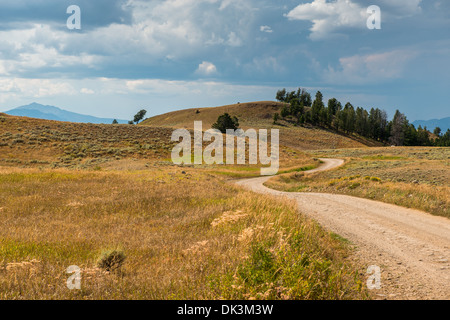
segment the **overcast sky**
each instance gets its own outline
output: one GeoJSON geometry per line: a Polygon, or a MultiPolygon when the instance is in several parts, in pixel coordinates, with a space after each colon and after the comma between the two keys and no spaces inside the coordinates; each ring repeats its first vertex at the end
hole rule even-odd
{"type": "Polygon", "coordinates": [[[184,108],[215,106],[239,102],[274,99],[277,90],[284,87],[293,90],[298,87],[307,88],[313,96],[320,89],[326,99],[335,97],[343,103],[349,101],[355,106],[384,108],[391,118],[397,107],[411,120],[450,117],[450,0],[308,0],[162,0],[156,1],[126,0],[0,0],[0,112],[33,102],[52,105],[76,112],[110,118],[131,119],[138,110],[145,108],[150,116],[184,108]],[[367,29],[367,9],[371,4],[381,7],[381,30],[367,29]],[[81,30],[68,30],[66,21],[71,15],[66,12],[69,5],[78,5],[81,10],[81,30]]]}

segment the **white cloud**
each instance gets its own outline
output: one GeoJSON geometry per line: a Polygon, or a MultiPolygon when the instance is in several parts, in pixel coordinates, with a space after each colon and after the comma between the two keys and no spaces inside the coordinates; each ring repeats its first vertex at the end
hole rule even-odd
{"type": "Polygon", "coordinates": [[[313,22],[310,38],[316,40],[325,38],[339,29],[343,27],[358,27],[362,28],[366,27],[367,14],[365,9],[358,4],[348,0],[338,0],[334,2],[328,2],[325,0],[315,0],[311,3],[301,4],[289,12],[286,17],[291,20],[304,20],[313,22]]]}
{"type": "Polygon", "coordinates": [[[400,49],[387,52],[362,55],[356,55],[339,59],[340,65],[337,69],[330,67],[323,71],[325,81],[330,83],[351,84],[367,84],[380,82],[400,78],[402,77],[407,66],[419,53],[409,50],[400,49]]]}
{"type": "Polygon", "coordinates": [[[67,81],[44,79],[7,78],[0,78],[0,97],[2,102],[20,97],[21,98],[41,98],[62,95],[66,96],[76,94],[77,92],[71,84],[67,81]]]}
{"type": "Polygon", "coordinates": [[[0,30],[0,75],[19,77],[40,71],[57,72],[68,67],[79,66],[86,68],[102,68],[111,65],[122,65],[137,64],[152,65],[168,57],[172,60],[191,59],[201,56],[216,54],[223,51],[223,47],[239,47],[247,42],[254,26],[252,7],[254,1],[216,0],[168,0],[160,1],[128,0],[126,5],[132,13],[132,24],[112,24],[78,33],[56,28],[54,24],[26,24],[23,29],[0,30]]]}
{"type": "Polygon", "coordinates": [[[233,47],[237,47],[242,46],[242,40],[237,36],[235,32],[230,32],[229,36],[228,34],[228,39],[227,43],[231,46],[233,47]]]}
{"type": "Polygon", "coordinates": [[[66,54],[61,51],[64,44],[70,41],[69,36],[61,31],[54,31],[48,26],[36,24],[27,29],[7,31],[0,31],[0,48],[2,49],[0,53],[0,75],[15,75],[43,68],[54,68],[78,66],[94,67],[103,59],[99,56],[82,52],[75,54],[66,54]]]}
{"type": "Polygon", "coordinates": [[[270,26],[269,26],[263,25],[265,26],[260,26],[260,30],[261,32],[272,33],[273,31],[270,26]]]}
{"type": "Polygon", "coordinates": [[[206,76],[210,76],[215,74],[217,73],[217,69],[215,65],[212,63],[211,62],[203,61],[198,67],[198,68],[195,73],[206,76]]]}
{"type": "Polygon", "coordinates": [[[80,93],[85,94],[90,94],[88,95],[95,94],[95,91],[91,89],[86,88],[82,88],[80,91],[80,93]]]}
{"type": "MultiPolygon", "coordinates": [[[[131,42],[125,46],[125,50],[129,50],[130,45],[139,52],[145,50],[151,54],[155,52],[160,56],[169,54],[176,58],[195,54],[204,49],[204,44],[213,45],[237,47],[242,45],[248,36],[252,24],[251,5],[249,1],[224,0],[177,0],[155,1],[130,0],[130,4],[133,8],[134,23],[127,32],[116,39],[116,43],[131,42]]],[[[106,37],[115,37],[113,33],[106,37]]],[[[112,43],[109,39],[106,43],[112,43]]]]}
{"type": "MultiPolygon", "coordinates": [[[[290,20],[296,20],[311,21],[312,23],[310,38],[313,40],[319,40],[334,36],[346,28],[355,28],[362,29],[366,28],[366,23],[369,16],[367,12],[367,7],[371,4],[361,0],[336,0],[332,2],[325,0],[315,0],[310,3],[300,4],[285,15],[290,20]]],[[[421,12],[420,4],[422,0],[401,0],[397,1],[387,0],[381,0],[380,5],[383,19],[392,18],[402,18],[408,16],[414,15],[421,12]]]]}

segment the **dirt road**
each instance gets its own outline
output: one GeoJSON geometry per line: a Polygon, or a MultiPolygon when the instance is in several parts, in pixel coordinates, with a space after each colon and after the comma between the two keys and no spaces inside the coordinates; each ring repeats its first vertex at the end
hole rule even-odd
{"type": "MultiPolygon", "coordinates": [[[[355,247],[354,253],[352,257],[357,263],[361,263],[364,271],[371,265],[381,267],[381,289],[372,289],[375,298],[386,299],[450,299],[450,219],[434,216],[424,212],[405,208],[376,201],[343,195],[312,193],[296,193],[282,192],[270,189],[262,184],[271,177],[256,178],[241,180],[235,183],[256,192],[295,199],[299,207],[299,211],[311,217],[327,229],[349,240],[355,247]]],[[[308,172],[315,172],[333,169],[343,164],[343,160],[337,159],[320,159],[324,162],[320,167],[308,172]]]]}

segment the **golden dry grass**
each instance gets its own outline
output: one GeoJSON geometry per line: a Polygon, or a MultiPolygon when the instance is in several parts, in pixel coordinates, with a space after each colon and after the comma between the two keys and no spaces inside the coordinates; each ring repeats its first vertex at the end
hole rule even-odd
{"type": "Polygon", "coordinates": [[[0,299],[251,299],[358,299],[368,297],[363,289],[361,276],[344,260],[348,250],[339,242],[312,222],[299,215],[293,203],[276,200],[238,189],[207,173],[192,169],[182,173],[180,168],[155,168],[145,171],[111,171],[107,172],[64,170],[48,170],[3,168],[0,175],[0,299]],[[127,257],[123,266],[119,271],[108,273],[95,265],[103,250],[120,249],[127,257]],[[82,290],[68,290],[65,284],[69,275],[64,272],[71,265],[78,265],[82,271],[82,290]],[[259,268],[261,262],[268,267],[259,268]]]}
{"type": "Polygon", "coordinates": [[[437,215],[450,217],[450,187],[449,170],[450,148],[415,147],[383,148],[333,150],[315,151],[314,156],[324,157],[343,158],[347,160],[344,166],[336,170],[305,176],[298,173],[272,178],[266,185],[275,189],[289,191],[321,192],[347,194],[381,201],[418,209],[437,215]]]}
{"type": "Polygon", "coordinates": [[[165,161],[174,145],[170,140],[172,130],[165,128],[140,127],[131,125],[102,125],[61,122],[3,115],[0,120],[0,165],[7,166],[12,166],[54,168],[74,168],[79,169],[96,167],[124,159],[132,159],[143,162],[151,160],[165,161]]]}

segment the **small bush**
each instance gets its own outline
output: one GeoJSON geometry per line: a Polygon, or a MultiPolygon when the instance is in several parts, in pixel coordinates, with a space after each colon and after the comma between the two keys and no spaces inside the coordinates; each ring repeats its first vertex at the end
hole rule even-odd
{"type": "Polygon", "coordinates": [[[361,185],[361,184],[357,182],[355,183],[354,183],[348,186],[349,189],[355,189],[361,185]]]}
{"type": "Polygon", "coordinates": [[[126,258],[126,256],[123,251],[119,250],[109,250],[102,252],[102,253],[98,260],[97,265],[98,267],[107,271],[113,271],[117,269],[121,268],[126,258]]]}
{"type": "Polygon", "coordinates": [[[367,176],[365,176],[364,179],[367,180],[375,181],[377,182],[381,182],[381,179],[377,177],[367,176]]]}
{"type": "Polygon", "coordinates": [[[241,268],[238,272],[239,276],[247,283],[252,286],[256,286],[267,282],[271,282],[275,280],[276,276],[276,266],[273,254],[261,245],[257,245],[252,248],[251,259],[245,262],[241,268]]]}

